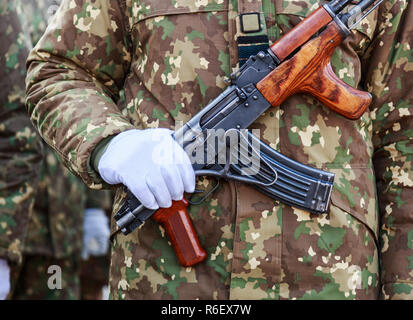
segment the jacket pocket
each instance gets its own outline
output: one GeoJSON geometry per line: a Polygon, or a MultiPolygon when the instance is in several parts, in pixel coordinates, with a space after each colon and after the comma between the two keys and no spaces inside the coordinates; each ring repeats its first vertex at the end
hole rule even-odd
{"type": "MultiPolygon", "coordinates": [[[[186,5],[172,5],[170,1],[160,1],[156,9],[150,10],[141,14],[137,11],[136,16],[137,22],[132,26],[131,37],[134,48],[130,77],[126,80],[125,89],[127,112],[134,125],[141,125],[145,128],[150,127],[173,127],[177,121],[187,121],[212,99],[219,95],[226,86],[224,81],[230,72],[229,68],[227,11],[226,2],[208,0],[204,1],[199,0],[186,5]],[[204,4],[196,6],[199,2],[204,4]]],[[[178,4],[185,1],[176,1],[178,4]]]]}
{"type": "Polygon", "coordinates": [[[328,171],[335,173],[335,179],[334,186],[331,198],[331,206],[338,208],[350,216],[363,224],[369,231],[377,244],[378,240],[378,227],[379,219],[378,214],[377,199],[374,173],[372,168],[366,167],[356,167],[338,169],[331,169],[328,171]]]}
{"type": "Polygon", "coordinates": [[[148,0],[140,1],[134,0],[131,5],[132,20],[134,24],[141,22],[146,19],[153,18],[161,16],[181,14],[203,12],[215,12],[228,10],[228,1],[218,0],[208,0],[186,1],[179,0],[175,1],[155,0],[148,0]]]}

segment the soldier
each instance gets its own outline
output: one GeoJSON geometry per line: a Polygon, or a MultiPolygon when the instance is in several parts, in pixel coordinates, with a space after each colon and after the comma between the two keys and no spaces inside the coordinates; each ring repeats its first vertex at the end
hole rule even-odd
{"type": "MultiPolygon", "coordinates": [[[[56,258],[71,256],[71,252],[76,252],[80,258],[80,247],[84,257],[106,254],[108,243],[108,234],[104,227],[107,223],[106,214],[96,208],[110,208],[109,196],[108,192],[88,192],[88,208],[95,208],[87,210],[84,226],[90,230],[82,236],[83,213],[86,205],[85,185],[60,165],[54,151],[47,147],[45,157],[40,140],[28,119],[24,104],[24,88],[25,62],[31,46],[29,36],[22,30],[29,30],[34,43],[39,40],[47,25],[46,20],[47,4],[41,1],[27,3],[23,7],[19,1],[8,5],[4,0],[1,4],[2,41],[10,45],[5,47],[1,57],[2,91],[2,151],[4,161],[2,177],[1,244],[1,271],[2,299],[10,291],[9,270],[11,265],[13,288],[19,277],[18,286],[13,297],[29,297],[46,298],[43,288],[47,286],[48,277],[47,268],[54,263],[59,263],[68,279],[75,279],[67,282],[73,282],[75,287],[79,287],[80,267],[73,269],[72,264],[80,264],[65,260],[46,263],[49,259],[44,259],[44,255],[52,255],[53,245],[56,258]],[[31,216],[28,239],[23,249],[28,224],[29,213],[31,213],[36,193],[35,214],[31,216]],[[41,182],[37,183],[40,170],[41,155],[46,159],[42,164],[41,182]],[[96,234],[96,225],[103,226],[100,233],[96,234]],[[23,271],[19,270],[23,259],[24,263],[23,271]],[[26,25],[29,20],[34,22],[30,26],[26,25]],[[48,215],[49,210],[56,213],[48,215]]],[[[95,258],[94,267],[94,278],[100,277],[89,286],[89,279],[84,279],[82,289],[87,293],[83,296],[97,298],[101,296],[102,288],[107,280],[107,256],[95,258]]],[[[77,298],[81,296],[77,293],[72,296],[77,298]]]]}
{"type": "MultiPolygon", "coordinates": [[[[204,203],[188,208],[201,241],[208,253],[208,260],[192,268],[181,268],[161,227],[149,219],[142,228],[126,236],[119,232],[112,222],[113,242],[110,275],[110,294],[113,299],[406,299],[413,297],[413,279],[411,266],[413,221],[411,214],[413,105],[412,84],[413,74],[411,49],[413,36],[413,5],[404,0],[387,0],[356,29],[334,53],[332,64],[339,77],[354,87],[362,86],[374,94],[374,102],[358,121],[345,120],[308,95],[294,95],[277,109],[270,109],[250,127],[260,129],[262,140],[289,157],[336,173],[332,202],[328,214],[319,216],[274,201],[244,183],[226,182],[204,203]]],[[[193,191],[195,179],[184,153],[168,135],[176,122],[189,119],[226,87],[225,80],[238,64],[236,41],[238,9],[258,4],[264,13],[263,30],[272,43],[318,7],[309,0],[264,0],[260,1],[210,0],[195,1],[133,0],[68,0],[63,2],[52,24],[28,59],[27,100],[31,118],[43,137],[58,153],[70,170],[78,175],[93,189],[123,183],[149,208],[168,207],[172,200],[181,199],[184,191],[193,191]],[[179,165],[156,164],[149,154],[161,141],[160,137],[170,145],[169,154],[186,160],[179,165]],[[115,104],[123,87],[125,91],[126,111],[122,114],[115,104]]],[[[119,187],[114,206],[115,212],[125,195],[119,187]]],[[[204,178],[199,184],[207,185],[210,181],[204,178]]]]}
{"type": "MultiPolygon", "coordinates": [[[[12,295],[12,299],[81,299],[81,253],[85,260],[90,256],[105,255],[108,248],[108,221],[105,211],[110,205],[108,191],[101,191],[97,197],[86,191],[86,187],[81,181],[62,166],[54,151],[47,146],[44,153],[44,159],[41,169],[40,180],[36,187],[36,200],[34,206],[34,211],[30,221],[24,251],[24,263],[16,274],[18,278],[12,295]],[[59,285],[55,287],[50,285],[52,267],[58,267],[60,272],[59,285]],[[99,200],[90,201],[93,197],[99,200]],[[94,207],[85,207],[92,204],[94,207]],[[87,203],[87,193],[89,198],[87,203]]],[[[37,43],[46,28],[48,19],[54,13],[58,3],[54,1],[29,1],[23,0],[25,19],[25,29],[30,30],[30,34],[33,44],[37,43]]],[[[84,289],[95,298],[100,297],[104,283],[100,280],[98,289],[94,282],[92,288],[88,288],[88,282],[84,280],[84,289]]],[[[100,267],[103,279],[108,267],[107,260],[103,256],[103,262],[100,267]]]]}
{"type": "Polygon", "coordinates": [[[40,139],[27,116],[24,100],[25,86],[24,82],[25,74],[25,62],[31,48],[28,34],[24,33],[22,25],[23,20],[21,8],[16,2],[0,0],[0,38],[2,45],[0,49],[0,139],[0,300],[6,298],[15,279],[15,271],[22,262],[23,248],[30,215],[33,206],[40,165],[42,158],[42,147],[40,139]]]}

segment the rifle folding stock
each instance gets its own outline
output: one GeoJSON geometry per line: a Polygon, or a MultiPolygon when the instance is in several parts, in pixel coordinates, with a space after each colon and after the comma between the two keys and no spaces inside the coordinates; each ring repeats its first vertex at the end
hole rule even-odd
{"type": "MultiPolygon", "coordinates": [[[[246,129],[264,112],[272,106],[277,107],[290,96],[300,92],[312,95],[329,108],[349,119],[358,119],[370,104],[372,98],[370,94],[351,87],[343,82],[334,74],[330,62],[331,56],[336,48],[350,33],[347,23],[361,12],[373,5],[373,9],[382,1],[362,0],[345,15],[340,12],[351,2],[347,0],[335,0],[320,7],[270,47],[267,52],[261,52],[249,58],[242,68],[231,76],[232,84],[221,94],[206,106],[173,135],[191,158],[195,150],[204,151],[209,143],[208,130],[221,130],[225,133],[221,138],[225,142],[228,132],[235,132],[240,142],[234,147],[225,143],[219,147],[212,148],[212,155],[217,161],[213,164],[192,162],[196,174],[234,180],[249,183],[265,194],[288,205],[294,206],[318,214],[327,212],[334,179],[334,174],[306,166],[286,157],[264,144],[251,134],[243,134],[241,129],[246,129]],[[243,169],[247,168],[245,158],[258,158],[259,168],[254,174],[242,175],[243,169]],[[236,162],[228,160],[220,165],[218,161],[223,153],[236,162]],[[259,146],[259,150],[254,149],[254,145],[259,146]],[[244,148],[241,142],[246,142],[244,148]]],[[[125,234],[130,233],[152,216],[163,225],[172,243],[180,263],[184,266],[192,266],[206,259],[206,252],[202,249],[186,210],[188,201],[174,202],[172,208],[155,211],[144,208],[128,189],[128,194],[123,205],[114,217],[121,231],[125,234]]],[[[204,156],[211,156],[211,150],[204,156]]]]}
{"type": "Polygon", "coordinates": [[[285,61],[259,83],[256,87],[273,106],[279,106],[285,99],[294,94],[299,93],[307,93],[314,96],[326,106],[336,112],[347,118],[354,120],[360,117],[371,103],[372,97],[370,93],[361,91],[353,88],[345,83],[336,76],[332,69],[330,61],[332,55],[335,49],[342,41],[345,35],[334,21],[329,23],[325,30],[317,37],[311,40],[307,43],[290,59],[285,61]],[[279,90],[272,89],[277,87],[279,90]]]}

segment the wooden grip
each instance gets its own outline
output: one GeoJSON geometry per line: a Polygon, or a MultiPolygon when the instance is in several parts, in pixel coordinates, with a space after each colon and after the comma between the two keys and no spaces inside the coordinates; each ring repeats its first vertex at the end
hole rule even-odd
{"type": "Polygon", "coordinates": [[[175,251],[177,257],[181,265],[185,267],[190,267],[205,260],[207,256],[206,251],[202,248],[189,216],[186,209],[188,205],[188,201],[184,199],[181,201],[173,201],[171,208],[161,208],[152,216],[154,220],[160,223],[165,229],[175,251]]]}
{"type": "Polygon", "coordinates": [[[324,104],[331,109],[347,118],[354,120],[359,118],[365,111],[370,104],[372,99],[370,93],[358,90],[353,88],[342,81],[335,75],[331,67],[330,60],[335,48],[341,43],[343,36],[335,22],[330,22],[324,31],[317,37],[311,40],[301,48],[299,52],[290,59],[285,61],[266,77],[257,84],[257,88],[270,103],[273,106],[278,106],[286,99],[290,96],[297,93],[308,93],[316,97],[324,104]]]}

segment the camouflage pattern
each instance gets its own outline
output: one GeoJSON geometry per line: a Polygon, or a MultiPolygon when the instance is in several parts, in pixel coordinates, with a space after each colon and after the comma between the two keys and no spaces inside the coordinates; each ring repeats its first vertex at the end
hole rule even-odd
{"type": "MultiPolygon", "coordinates": [[[[413,219],[411,215],[412,165],[413,58],[411,54],[413,18],[413,6],[404,0],[387,0],[380,6],[380,10],[369,16],[335,52],[332,59],[333,68],[339,77],[354,87],[364,87],[374,94],[374,103],[358,121],[350,121],[336,114],[308,95],[294,95],[279,107],[263,114],[251,128],[260,129],[261,139],[286,155],[303,163],[334,172],[336,177],[330,210],[326,215],[316,216],[270,199],[246,185],[225,181],[207,202],[188,208],[202,244],[209,254],[206,262],[191,268],[183,268],[179,265],[163,229],[151,220],[128,236],[122,235],[112,223],[114,233],[110,274],[110,294],[113,299],[406,299],[413,298],[413,219]]],[[[81,177],[92,189],[106,187],[92,165],[92,153],[107,138],[132,128],[174,127],[176,121],[186,121],[221,92],[237,61],[227,46],[234,41],[234,13],[237,7],[237,0],[68,0],[63,2],[48,31],[30,55],[27,82],[27,102],[31,119],[43,137],[58,153],[70,170],[81,177]],[[120,89],[124,89],[125,108],[122,113],[117,106],[120,89]]],[[[263,0],[262,4],[271,43],[318,7],[318,0],[263,0]]],[[[115,211],[125,195],[119,187],[114,206],[115,211]]],[[[207,186],[212,182],[207,179],[198,179],[199,186],[207,186]]]]}
{"type": "Polygon", "coordinates": [[[0,0],[0,38],[2,45],[0,49],[0,178],[0,259],[7,259],[12,262],[18,263],[22,262],[22,253],[29,217],[34,200],[39,167],[42,159],[42,148],[40,140],[27,115],[24,98],[25,90],[25,62],[31,48],[29,36],[23,32],[23,15],[22,8],[18,2],[0,0]]]}
{"type": "MultiPolygon", "coordinates": [[[[53,149],[47,147],[41,171],[33,217],[30,226],[26,252],[30,254],[39,253],[52,255],[57,258],[67,257],[73,253],[80,250],[82,243],[83,212],[86,207],[91,208],[95,207],[107,210],[111,205],[110,195],[109,191],[92,192],[88,190],[81,180],[69,172],[61,163],[53,149]]],[[[21,0],[24,4],[24,13],[33,44],[36,44],[46,30],[47,24],[57,10],[61,0],[43,0],[39,1],[21,0]]]]}
{"type": "Polygon", "coordinates": [[[382,296],[386,299],[413,299],[413,228],[412,224],[413,168],[413,93],[411,89],[413,85],[413,11],[412,4],[407,1],[399,1],[385,4],[382,9],[386,19],[378,23],[377,27],[381,36],[373,41],[364,58],[366,78],[365,85],[372,92],[376,98],[375,102],[371,109],[372,124],[371,129],[373,134],[372,141],[375,152],[373,158],[377,182],[377,191],[381,225],[379,227],[382,265],[382,296]]]}
{"type": "MultiPolygon", "coordinates": [[[[42,165],[40,169],[40,179],[36,186],[36,194],[33,213],[30,220],[24,250],[24,262],[19,272],[13,272],[13,286],[17,289],[14,289],[12,299],[81,299],[80,280],[81,273],[80,262],[80,254],[83,243],[82,234],[83,214],[87,204],[108,209],[110,205],[110,195],[108,191],[88,192],[86,187],[80,179],[76,177],[63,167],[55,152],[46,145],[42,165]],[[58,264],[63,270],[63,290],[48,290],[47,285],[47,268],[52,264],[58,264]],[[73,261],[77,261],[75,265],[73,261]]],[[[59,1],[51,0],[32,1],[28,0],[21,0],[24,6],[23,12],[25,25],[25,29],[30,31],[31,40],[34,44],[40,39],[46,28],[48,20],[56,10],[59,1]]],[[[103,268],[103,275],[109,266],[106,259],[96,268],[103,268]]],[[[84,287],[88,288],[88,282],[84,280],[84,287]]],[[[24,98],[24,89],[21,94],[24,98]]],[[[24,63],[27,56],[23,58],[24,63]]],[[[24,73],[21,78],[24,80],[24,73]]]]}
{"type": "MultiPolygon", "coordinates": [[[[54,151],[46,145],[40,175],[40,179],[36,189],[36,196],[33,213],[30,223],[24,252],[28,254],[39,254],[51,256],[58,258],[68,257],[75,252],[79,253],[82,245],[82,235],[83,213],[86,203],[86,187],[81,181],[62,166],[54,151]]],[[[25,26],[30,32],[32,44],[36,44],[46,29],[48,20],[52,17],[52,10],[57,4],[56,0],[43,0],[39,1],[21,0],[23,7],[25,26]]]]}
{"type": "Polygon", "coordinates": [[[30,220],[24,252],[24,261],[21,270],[18,274],[17,284],[11,299],[74,300],[88,298],[92,295],[98,298],[97,294],[101,294],[103,286],[107,284],[109,264],[108,256],[92,258],[85,261],[81,260],[80,255],[83,244],[83,214],[86,207],[108,209],[111,204],[109,190],[90,190],[76,177],[61,165],[54,151],[48,148],[48,155],[41,169],[40,181],[37,186],[38,190],[32,216],[30,220]],[[52,265],[59,265],[62,269],[62,290],[50,290],[47,286],[47,268],[52,265]]]}
{"type": "Polygon", "coordinates": [[[47,147],[47,152],[41,169],[40,180],[37,187],[37,191],[32,218],[29,224],[27,238],[24,253],[33,255],[37,254],[61,258],[68,257],[74,254],[77,255],[81,252],[83,234],[82,229],[83,219],[83,215],[86,205],[86,187],[81,181],[62,166],[55,153],[51,148],[47,147]]]}
{"type": "Polygon", "coordinates": [[[13,293],[13,300],[77,300],[80,296],[80,282],[79,277],[73,276],[80,273],[80,265],[79,256],[73,255],[68,258],[60,259],[38,255],[25,255],[23,264],[19,272],[18,280],[13,293]],[[49,278],[56,274],[52,269],[48,270],[50,266],[59,266],[61,271],[61,289],[49,289],[48,283],[55,284],[58,282],[53,278],[49,278]]]}

